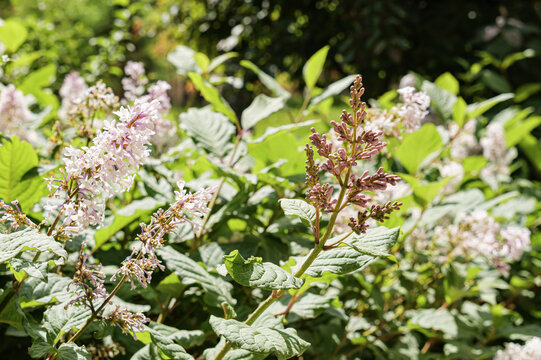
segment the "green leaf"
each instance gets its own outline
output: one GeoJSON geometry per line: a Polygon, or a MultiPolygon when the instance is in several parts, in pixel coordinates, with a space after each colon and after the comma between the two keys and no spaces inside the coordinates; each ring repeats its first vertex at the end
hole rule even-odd
{"type": "Polygon", "coordinates": [[[54,353],[56,352],[56,348],[50,344],[44,341],[35,341],[29,349],[28,352],[29,356],[33,358],[40,358],[44,356],[49,353],[54,353]]]}
{"type": "Polygon", "coordinates": [[[423,207],[427,207],[431,203],[441,190],[451,179],[450,177],[444,179],[438,182],[423,182],[416,178],[410,175],[406,174],[399,174],[412,188],[415,201],[423,207]]]}
{"type": "MultiPolygon", "coordinates": [[[[301,296],[300,300],[296,301],[289,311],[290,314],[293,314],[303,319],[311,319],[315,318],[329,308],[330,308],[332,298],[328,296],[323,296],[312,293],[306,293],[301,296]]],[[[284,296],[279,303],[275,303],[276,305],[271,308],[273,313],[283,313],[291,300],[291,296],[284,296]]]]}
{"type": "Polygon", "coordinates": [[[0,40],[4,45],[7,51],[13,53],[23,44],[27,37],[28,32],[26,28],[22,25],[20,21],[13,19],[6,19],[0,29],[0,40]]]}
{"type": "Polygon", "coordinates": [[[0,234],[0,263],[11,259],[18,255],[21,252],[29,250],[36,250],[41,252],[50,251],[59,256],[66,258],[68,254],[63,248],[61,244],[55,241],[54,238],[38,232],[38,231],[32,228],[26,228],[26,229],[9,234],[0,234]]]}
{"type": "Polygon", "coordinates": [[[35,203],[39,201],[45,190],[44,183],[40,176],[33,177],[23,180],[23,176],[30,170],[37,166],[38,160],[36,153],[30,144],[15,137],[10,140],[5,140],[0,148],[0,198],[6,202],[10,202],[14,200],[18,200],[22,211],[30,211],[35,203]]]}
{"type": "Polygon", "coordinates": [[[521,85],[516,89],[515,94],[515,102],[519,103],[524,101],[528,99],[528,98],[536,93],[541,91],[541,83],[530,83],[521,85]]]}
{"type": "Polygon", "coordinates": [[[119,231],[129,225],[145,216],[150,216],[154,211],[156,209],[164,204],[163,200],[157,200],[148,196],[147,198],[136,200],[119,210],[114,215],[114,219],[110,225],[101,228],[97,230],[94,236],[95,242],[95,248],[99,248],[108,240],[119,231]]]}
{"type": "Polygon", "coordinates": [[[297,334],[296,330],[290,328],[282,330],[265,327],[250,326],[235,320],[227,320],[213,316],[212,315],[209,321],[214,331],[228,340],[236,347],[258,354],[265,354],[274,353],[278,360],[285,360],[296,355],[301,355],[310,345],[309,343],[300,338],[297,334]]]}
{"type": "Polygon", "coordinates": [[[541,124],[541,116],[531,116],[526,120],[514,125],[510,128],[505,131],[506,144],[508,148],[512,147],[521,142],[523,138],[524,138],[531,133],[531,131],[541,124]]]}
{"type": "Polygon", "coordinates": [[[280,205],[283,210],[285,215],[290,216],[297,216],[306,221],[310,223],[312,226],[316,219],[316,211],[315,207],[307,203],[306,201],[298,199],[280,199],[280,205]]]}
{"type": "Polygon", "coordinates": [[[232,52],[228,52],[216,57],[213,59],[211,61],[207,68],[206,72],[210,72],[212,71],[225,62],[230,59],[238,56],[238,53],[232,52]]]}
{"type": "MultiPolygon", "coordinates": [[[[322,277],[327,272],[341,275],[361,270],[377,259],[377,256],[362,254],[347,246],[342,246],[335,249],[322,252],[314,261],[304,274],[314,277],[322,277]]],[[[378,227],[373,229],[369,229],[365,234],[357,235],[352,235],[343,242],[362,248],[362,246],[368,246],[378,251],[385,252],[389,249],[396,243],[400,231],[399,228],[388,229],[384,227],[378,227]]],[[[303,263],[305,258],[296,258],[296,263],[298,267],[303,263]]]]}
{"type": "Polygon", "coordinates": [[[227,152],[231,139],[235,132],[235,127],[228,121],[226,117],[219,113],[213,111],[207,108],[198,109],[190,108],[187,112],[180,114],[180,119],[181,125],[185,130],[189,136],[193,138],[196,143],[201,145],[207,151],[222,158],[227,152]]]}
{"type": "Polygon", "coordinates": [[[179,276],[182,282],[187,285],[195,283],[199,283],[207,293],[206,300],[212,305],[216,307],[221,307],[221,302],[225,301],[233,305],[237,302],[231,295],[232,285],[220,278],[210,274],[203,267],[193,260],[186,256],[178,252],[171,247],[161,248],[158,253],[164,261],[169,269],[179,276]]]}
{"type": "Polygon", "coordinates": [[[223,99],[216,88],[204,80],[201,75],[193,72],[188,74],[190,79],[193,83],[197,90],[199,90],[201,94],[212,106],[213,110],[214,110],[225,115],[232,121],[235,123],[239,122],[237,117],[235,113],[225,99],[223,99]]]}
{"type": "Polygon", "coordinates": [[[529,160],[530,160],[537,170],[541,172],[541,147],[538,141],[534,135],[528,134],[522,140],[519,145],[520,149],[525,153],[529,160]]]}
{"type": "Polygon", "coordinates": [[[449,92],[454,95],[457,95],[459,92],[459,82],[451,73],[447,72],[438,77],[434,82],[435,85],[449,92]]]}
{"type": "Polygon", "coordinates": [[[21,307],[25,308],[49,303],[53,301],[62,303],[71,299],[72,295],[71,293],[67,291],[67,286],[72,282],[71,278],[63,277],[53,273],[49,273],[47,281],[42,281],[36,278],[30,278],[25,281],[21,287],[20,296],[27,300],[25,301],[21,300],[21,307]]]}
{"type": "Polygon", "coordinates": [[[25,77],[19,88],[23,93],[29,93],[37,95],[41,90],[43,88],[51,85],[55,78],[56,72],[56,66],[52,64],[43,67],[31,73],[25,77]]]}
{"type": "Polygon", "coordinates": [[[466,111],[467,105],[465,101],[462,97],[458,97],[457,101],[456,102],[453,107],[452,114],[453,120],[461,127],[465,124],[466,120],[466,111]]]}
{"type": "Polygon", "coordinates": [[[315,97],[311,99],[310,104],[311,106],[320,103],[324,100],[340,93],[351,85],[353,81],[356,77],[356,75],[349,75],[344,78],[337,81],[331,84],[326,88],[324,89],[322,93],[315,97]]]}
{"type": "Polygon", "coordinates": [[[295,277],[290,273],[276,265],[268,262],[262,263],[260,258],[256,258],[252,257],[246,260],[239,254],[238,250],[234,250],[228,255],[224,256],[224,262],[228,272],[232,277],[236,281],[243,286],[260,288],[267,290],[290,289],[297,289],[301,287],[304,281],[295,277]]]}
{"type": "Polygon", "coordinates": [[[310,120],[299,123],[288,124],[276,127],[269,127],[266,129],[264,134],[257,138],[248,140],[249,143],[254,144],[261,143],[271,136],[283,132],[289,132],[289,130],[297,129],[303,127],[309,126],[314,124],[318,121],[313,120],[310,120]]]}
{"type": "Polygon", "coordinates": [[[472,119],[477,117],[483,114],[494,106],[502,102],[507,101],[515,96],[511,93],[504,93],[491,98],[481,102],[468,105],[467,109],[467,113],[468,117],[472,119]]]}
{"type": "Polygon", "coordinates": [[[24,281],[25,274],[31,277],[35,277],[43,281],[47,280],[47,263],[41,262],[34,262],[19,258],[12,258],[10,262],[9,266],[15,277],[19,282],[24,281]]]}
{"type": "Polygon", "coordinates": [[[524,51],[513,53],[509,55],[506,56],[502,62],[501,66],[502,70],[506,70],[512,65],[516,62],[524,59],[529,58],[535,57],[536,53],[534,49],[528,48],[530,49],[525,49],[524,51]]]}
{"type": "Polygon", "coordinates": [[[66,303],[55,305],[46,310],[44,314],[44,326],[45,328],[54,340],[53,345],[57,343],[64,334],[72,330],[76,330],[80,329],[91,315],[91,311],[85,307],[79,306],[70,306],[66,309],[65,307],[66,303]]]}
{"type": "Polygon", "coordinates": [[[383,251],[372,246],[362,243],[364,244],[356,244],[358,245],[347,243],[343,243],[343,246],[347,246],[353,249],[361,254],[368,255],[376,257],[392,257],[392,255],[385,251],[383,251]]]}
{"type": "Polygon", "coordinates": [[[421,309],[419,310],[412,310],[407,313],[411,317],[408,323],[408,328],[414,328],[419,327],[425,329],[441,331],[444,333],[445,338],[453,338],[457,336],[458,332],[458,327],[454,317],[447,309],[443,309],[439,310],[435,309],[421,309]]]}
{"type": "Polygon", "coordinates": [[[166,295],[171,297],[175,297],[179,295],[182,290],[185,287],[175,273],[172,273],[159,282],[157,286],[156,285],[156,290],[166,295]]]}
{"type": "MultiPolygon", "coordinates": [[[[268,357],[268,354],[258,354],[250,352],[246,350],[240,349],[232,349],[224,356],[223,360],[262,360],[268,357]]],[[[226,342],[224,338],[220,338],[220,342],[213,348],[206,349],[203,354],[204,356],[204,360],[214,360],[221,349],[222,349],[226,342]]]]}
{"type": "Polygon", "coordinates": [[[194,59],[199,68],[204,72],[206,72],[209,66],[210,62],[209,58],[205,54],[200,52],[196,52],[194,55],[194,59]]]}
{"type": "Polygon", "coordinates": [[[404,139],[402,143],[395,151],[396,156],[402,165],[407,169],[410,174],[416,174],[424,160],[431,154],[442,149],[443,144],[440,136],[434,124],[427,123],[414,133],[404,135],[404,139]]]}
{"type": "Polygon", "coordinates": [[[326,45],[314,54],[310,58],[305,64],[303,68],[303,77],[307,87],[310,91],[314,88],[320,76],[324,66],[330,46],[326,45]]]}
{"type": "Polygon", "coordinates": [[[254,72],[258,77],[262,84],[268,88],[275,95],[287,99],[291,97],[291,94],[286,90],[272,77],[260,70],[256,65],[251,62],[246,60],[241,60],[240,65],[254,72]]]}
{"type": "Polygon", "coordinates": [[[58,355],[56,359],[61,360],[91,360],[92,356],[88,352],[84,346],[79,346],[73,343],[62,343],[58,349],[58,355]]]}
{"type": "Polygon", "coordinates": [[[152,344],[156,345],[165,355],[172,359],[179,360],[193,360],[193,357],[187,353],[181,345],[177,344],[170,338],[164,335],[158,331],[151,329],[149,329],[152,341],[152,344]]]}
{"type": "Polygon", "coordinates": [[[241,116],[241,123],[243,128],[246,129],[252,128],[254,126],[260,121],[266,118],[273,113],[283,108],[284,104],[284,98],[280,97],[273,98],[267,96],[263,94],[259,94],[254,100],[249,107],[244,110],[241,116]]]}

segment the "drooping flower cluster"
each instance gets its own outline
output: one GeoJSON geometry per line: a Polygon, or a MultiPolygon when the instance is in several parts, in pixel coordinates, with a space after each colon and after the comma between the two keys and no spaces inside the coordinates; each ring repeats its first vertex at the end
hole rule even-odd
{"type": "Polygon", "coordinates": [[[469,213],[460,215],[458,219],[458,224],[451,224],[447,226],[437,226],[434,231],[434,241],[440,251],[440,258],[443,262],[449,256],[454,257],[458,256],[470,258],[482,257],[487,259],[489,263],[496,267],[502,271],[508,271],[509,265],[505,262],[519,260],[524,252],[529,248],[530,242],[530,231],[525,228],[514,226],[510,226],[503,228],[485,211],[481,210],[477,210],[469,213]]]}
{"type": "Polygon", "coordinates": [[[99,131],[93,141],[92,146],[79,149],[70,146],[65,150],[64,159],[65,168],[61,170],[62,178],[48,178],[48,187],[52,193],[50,197],[61,199],[61,205],[48,204],[47,211],[60,210],[65,218],[62,224],[64,230],[76,233],[90,225],[101,225],[103,220],[103,214],[105,207],[105,201],[117,193],[128,190],[133,183],[134,173],[145,161],[148,157],[150,152],[148,145],[151,137],[154,133],[152,129],[159,116],[158,112],[159,102],[155,100],[148,102],[136,100],[133,106],[123,107],[115,113],[119,120],[105,121],[103,130],[99,131]]]}
{"type": "Polygon", "coordinates": [[[151,220],[149,224],[141,224],[142,232],[137,238],[141,243],[140,249],[135,249],[129,257],[122,262],[122,266],[113,277],[112,280],[115,280],[117,275],[121,274],[128,277],[133,289],[135,286],[134,279],[145,289],[151,281],[153,271],[157,268],[163,271],[164,269],[157,256],[155,251],[163,246],[165,236],[171,232],[182,223],[187,222],[191,224],[197,232],[199,228],[201,220],[209,210],[207,206],[212,197],[212,193],[217,190],[214,188],[201,190],[194,193],[187,193],[182,182],[178,182],[179,191],[175,191],[175,196],[176,202],[166,210],[160,209],[152,215],[151,220]]]}
{"type": "Polygon", "coordinates": [[[430,105],[430,98],[423,92],[417,92],[413,87],[409,86],[398,90],[402,101],[389,110],[385,110],[374,108],[367,109],[368,114],[365,127],[367,129],[379,130],[386,136],[400,138],[400,134],[405,132],[410,133],[420,128],[422,120],[428,115],[428,109],[430,105]]]}
{"type": "Polygon", "coordinates": [[[365,232],[368,227],[367,221],[371,219],[382,222],[386,219],[391,212],[399,208],[400,203],[390,201],[382,205],[375,203],[366,191],[375,192],[385,190],[388,185],[395,185],[401,179],[397,176],[385,173],[381,167],[373,176],[366,171],[358,176],[353,170],[358,161],[370,159],[387,145],[379,139],[383,132],[376,130],[364,130],[364,121],[367,115],[365,110],[366,104],[360,100],[364,90],[361,77],[358,75],[350,89],[351,97],[350,103],[352,114],[344,110],[340,117],[340,122],[331,121],[336,138],[335,144],[329,140],[325,134],[321,135],[312,128],[312,134],[309,138],[312,146],[307,144],[305,151],[307,156],[306,167],[306,183],[309,188],[306,194],[306,200],[320,211],[328,213],[334,212],[339,213],[349,205],[355,205],[358,209],[355,214],[350,217],[348,225],[357,234],[365,232]],[[322,183],[321,171],[335,178],[342,189],[346,189],[341,197],[336,198],[334,192],[334,186],[328,183],[322,183]],[[323,161],[317,164],[314,158],[314,153],[313,146],[323,161]]]}
{"type": "Polygon", "coordinates": [[[149,82],[145,75],[145,71],[143,63],[140,62],[128,61],[125,66],[124,71],[126,76],[121,80],[124,91],[124,96],[126,100],[131,101],[140,96],[144,94],[145,90],[145,85],[149,82]]]}
{"type": "Polygon", "coordinates": [[[523,345],[515,343],[505,343],[505,350],[498,350],[493,360],[541,360],[541,337],[532,337],[523,345]]]}
{"type": "Polygon", "coordinates": [[[25,139],[27,138],[27,131],[24,126],[35,119],[35,115],[29,110],[29,105],[22,92],[16,88],[13,84],[8,84],[2,91],[0,95],[0,128],[5,134],[10,136],[15,135],[25,139]]]}
{"type": "Polygon", "coordinates": [[[121,328],[123,332],[127,333],[131,329],[136,340],[136,331],[144,332],[144,325],[150,321],[143,313],[133,313],[117,305],[114,311],[104,318],[100,313],[106,305],[114,305],[109,292],[105,288],[104,283],[105,275],[100,264],[96,265],[88,265],[88,256],[83,252],[87,244],[83,243],[73,279],[68,288],[74,284],[77,288],[73,294],[74,298],[65,306],[66,310],[69,306],[84,306],[89,309],[96,318],[108,321],[108,322],[121,328]]]}

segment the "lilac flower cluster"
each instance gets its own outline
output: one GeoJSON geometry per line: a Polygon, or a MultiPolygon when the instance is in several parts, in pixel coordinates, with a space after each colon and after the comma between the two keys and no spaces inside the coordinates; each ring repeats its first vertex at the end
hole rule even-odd
{"type": "Polygon", "coordinates": [[[481,171],[481,178],[486,181],[493,178],[507,179],[510,174],[509,166],[513,158],[513,156],[507,149],[505,137],[505,132],[503,126],[499,123],[490,123],[486,129],[486,136],[480,139],[480,143],[483,150],[483,156],[491,162],[481,171]]]}
{"type": "Polygon", "coordinates": [[[371,175],[367,171],[358,176],[353,170],[359,160],[369,160],[386,146],[385,142],[380,141],[381,131],[363,129],[365,119],[367,115],[365,110],[366,104],[360,100],[364,90],[361,77],[358,75],[350,89],[351,97],[350,103],[352,114],[344,110],[340,117],[340,122],[331,121],[337,142],[330,141],[325,134],[321,135],[312,128],[312,134],[310,138],[311,145],[306,144],[306,183],[309,188],[306,194],[306,199],[319,211],[338,214],[349,205],[355,205],[359,210],[349,218],[349,226],[351,230],[359,234],[365,232],[368,227],[367,221],[371,219],[382,222],[386,219],[391,212],[399,208],[401,204],[397,202],[388,202],[382,205],[375,203],[366,191],[375,192],[385,190],[388,185],[395,185],[401,179],[397,176],[385,173],[381,167],[375,174],[371,175]],[[342,189],[346,189],[342,197],[335,198],[334,186],[328,183],[321,183],[320,171],[335,178],[342,189]],[[322,159],[322,163],[315,163],[313,147],[322,159]]]}
{"type": "Polygon", "coordinates": [[[505,350],[498,350],[493,360],[541,360],[541,337],[532,337],[523,345],[515,343],[505,343],[505,350]]]}
{"type": "Polygon", "coordinates": [[[526,228],[514,226],[508,226],[503,228],[486,211],[478,210],[466,214],[463,214],[458,217],[458,224],[451,224],[447,226],[437,226],[434,231],[434,242],[437,247],[441,261],[446,261],[449,256],[454,257],[458,256],[470,258],[479,257],[486,258],[490,264],[496,267],[503,272],[510,270],[507,261],[518,261],[524,252],[529,248],[530,242],[530,231],[526,228]]]}
{"type": "Polygon", "coordinates": [[[145,161],[148,157],[150,152],[148,145],[151,137],[154,133],[152,128],[159,117],[158,113],[159,103],[156,99],[149,102],[136,100],[133,106],[123,107],[115,113],[118,117],[118,121],[104,121],[104,128],[96,134],[92,146],[79,149],[69,146],[64,153],[64,159],[65,168],[61,170],[62,178],[47,178],[49,190],[53,192],[50,197],[61,199],[61,205],[48,204],[47,211],[58,210],[63,213],[64,219],[62,224],[63,230],[76,233],[90,225],[101,225],[103,221],[103,215],[105,207],[105,201],[119,192],[128,190],[133,183],[134,173],[145,161]]]}
{"type": "Polygon", "coordinates": [[[78,73],[74,72],[66,77],[61,89],[62,105],[59,111],[59,117],[63,120],[69,120],[72,124],[82,127],[86,126],[89,132],[93,126],[93,120],[97,115],[104,116],[110,114],[114,109],[118,107],[118,100],[111,88],[107,87],[101,80],[94,85],[88,88],[78,73]]]}
{"type": "Polygon", "coordinates": [[[112,280],[115,280],[117,275],[127,276],[132,285],[132,289],[135,287],[134,279],[145,289],[151,281],[153,271],[157,268],[163,271],[164,269],[155,253],[156,249],[163,247],[164,237],[175,229],[182,223],[187,222],[191,224],[197,232],[201,221],[209,210],[207,205],[216,189],[214,188],[201,190],[194,193],[187,193],[182,182],[178,182],[179,191],[175,191],[175,196],[176,202],[166,210],[160,209],[152,215],[151,220],[149,224],[141,224],[142,231],[137,239],[142,243],[140,249],[135,249],[129,257],[122,262],[122,266],[113,277],[112,280]]]}
{"type": "Polygon", "coordinates": [[[18,205],[18,201],[16,200],[12,201],[11,204],[7,204],[2,200],[0,200],[0,215],[2,216],[0,219],[0,223],[5,225],[6,221],[10,226],[7,233],[9,233],[13,230],[17,230],[23,226],[27,226],[32,227],[39,230],[40,226],[32,222],[21,210],[18,205]]]}
{"type": "Polygon", "coordinates": [[[15,135],[27,140],[28,134],[25,125],[35,119],[35,115],[29,110],[29,104],[21,91],[17,89],[13,84],[9,84],[1,91],[0,98],[0,127],[4,133],[11,136],[15,135]]]}
{"type": "Polygon", "coordinates": [[[148,82],[148,80],[145,75],[145,71],[143,63],[140,62],[128,61],[125,66],[124,71],[126,76],[121,80],[124,91],[124,96],[126,100],[131,101],[135,100],[138,97],[143,95],[145,91],[145,87],[148,82]]]}
{"type": "Polygon", "coordinates": [[[428,115],[428,109],[430,105],[430,98],[423,92],[417,92],[413,87],[409,86],[398,90],[402,101],[389,110],[385,110],[374,108],[367,109],[366,128],[380,131],[386,136],[400,138],[400,134],[404,132],[409,133],[414,131],[420,128],[422,120],[428,115]]]}
{"type": "Polygon", "coordinates": [[[135,339],[137,339],[135,333],[144,331],[144,325],[150,321],[147,317],[140,313],[135,314],[117,305],[114,311],[104,318],[99,314],[106,304],[113,305],[111,299],[112,295],[105,289],[104,283],[105,275],[100,264],[96,265],[87,265],[88,257],[84,252],[86,246],[83,242],[72,284],[71,282],[68,288],[73,285],[78,286],[74,294],[75,298],[65,306],[66,310],[69,306],[76,305],[81,305],[90,309],[95,317],[106,321],[121,328],[123,332],[128,333],[128,330],[132,330],[135,339]],[[103,299],[101,304],[96,303],[99,299],[103,299]]]}

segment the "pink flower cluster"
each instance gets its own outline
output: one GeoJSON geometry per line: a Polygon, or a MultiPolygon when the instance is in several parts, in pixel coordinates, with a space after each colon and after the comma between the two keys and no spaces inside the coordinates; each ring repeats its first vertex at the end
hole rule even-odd
{"type": "Polygon", "coordinates": [[[382,131],[362,129],[367,114],[365,110],[366,104],[360,100],[364,90],[361,77],[358,75],[350,89],[351,96],[350,103],[352,114],[344,110],[340,117],[340,122],[332,121],[335,142],[311,128],[312,134],[309,138],[312,146],[306,144],[306,183],[309,187],[306,196],[307,201],[319,210],[328,213],[334,212],[338,214],[349,205],[357,206],[356,216],[350,216],[348,226],[358,234],[366,231],[370,219],[381,222],[385,220],[391,212],[399,208],[400,203],[394,202],[388,202],[382,205],[373,202],[370,196],[365,192],[385,190],[388,185],[395,185],[401,179],[397,176],[385,173],[381,167],[375,174],[370,175],[367,171],[359,175],[353,170],[359,160],[369,160],[387,145],[380,141],[382,131]],[[338,199],[334,198],[334,186],[327,183],[322,184],[320,174],[322,170],[336,179],[341,188],[346,190],[343,198],[338,199]],[[313,146],[322,160],[321,164],[315,163],[313,146]]]}
{"type": "Polygon", "coordinates": [[[126,100],[131,101],[135,100],[138,96],[142,96],[145,91],[145,85],[149,82],[145,75],[145,71],[143,63],[139,62],[128,61],[124,69],[126,77],[121,80],[124,91],[124,96],[126,100]]]}
{"type": "Polygon", "coordinates": [[[423,92],[417,92],[413,87],[409,86],[399,89],[398,92],[402,101],[389,110],[384,110],[373,108],[367,110],[367,116],[365,128],[380,131],[387,136],[400,138],[400,134],[404,132],[409,133],[414,131],[420,128],[422,120],[428,115],[428,109],[430,105],[430,98],[423,92]]]}
{"type": "Polygon", "coordinates": [[[199,229],[200,223],[209,210],[207,205],[216,189],[214,188],[201,190],[194,193],[187,193],[182,182],[178,182],[179,191],[175,191],[175,196],[176,202],[166,210],[160,209],[152,215],[151,220],[149,224],[141,224],[142,231],[138,238],[142,245],[140,249],[135,249],[129,257],[122,262],[122,266],[113,277],[112,280],[115,280],[117,275],[121,274],[128,277],[133,289],[135,286],[134,279],[145,289],[151,281],[153,271],[157,268],[164,270],[156,254],[155,250],[163,247],[164,237],[178,227],[181,223],[188,222],[193,226],[195,231],[199,229]]]}
{"type": "Polygon", "coordinates": [[[27,138],[27,131],[24,125],[35,119],[35,115],[29,110],[29,105],[22,92],[15,88],[14,84],[9,84],[1,91],[0,98],[0,128],[6,135],[16,135],[22,138],[27,138]]]}
{"type": "Polygon", "coordinates": [[[123,107],[116,113],[118,120],[105,121],[103,130],[98,132],[91,146],[78,149],[71,146],[66,148],[63,159],[65,166],[61,171],[63,178],[48,178],[48,188],[53,193],[49,196],[63,200],[60,206],[51,204],[46,208],[50,211],[60,208],[64,216],[63,229],[75,233],[91,225],[102,225],[103,215],[106,200],[118,193],[127,190],[132,186],[135,172],[148,158],[150,151],[148,147],[153,131],[154,124],[159,118],[158,111],[159,103],[156,99],[149,102],[136,100],[133,106],[123,107]]]}
{"type": "Polygon", "coordinates": [[[509,266],[506,261],[518,261],[524,252],[529,248],[530,242],[530,231],[526,228],[514,226],[510,226],[503,228],[485,211],[481,210],[477,210],[470,213],[461,215],[458,219],[458,225],[452,224],[448,226],[437,226],[435,229],[435,242],[441,246],[442,252],[442,256],[446,253],[445,248],[449,248],[451,256],[472,257],[482,257],[487,259],[489,263],[495,266],[502,271],[509,271],[509,266]]]}

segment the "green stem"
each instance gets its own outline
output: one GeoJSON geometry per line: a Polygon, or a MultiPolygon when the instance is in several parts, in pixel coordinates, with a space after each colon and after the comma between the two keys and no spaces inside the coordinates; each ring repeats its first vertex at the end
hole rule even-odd
{"type": "Polygon", "coordinates": [[[311,95],[309,91],[308,91],[305,97],[302,105],[300,110],[299,111],[296,118],[295,119],[295,123],[298,123],[302,118],[303,113],[306,109],[308,105],[309,99],[310,101],[311,95]]]}

